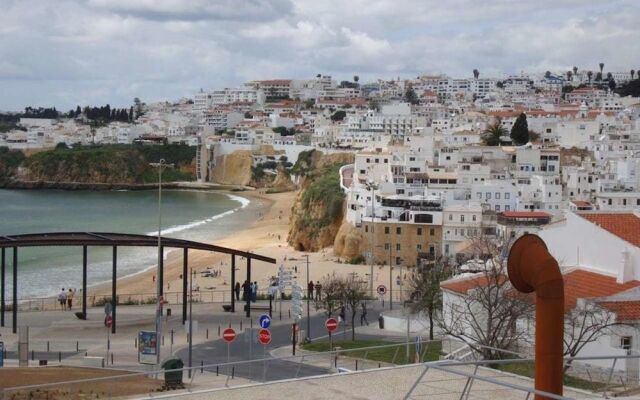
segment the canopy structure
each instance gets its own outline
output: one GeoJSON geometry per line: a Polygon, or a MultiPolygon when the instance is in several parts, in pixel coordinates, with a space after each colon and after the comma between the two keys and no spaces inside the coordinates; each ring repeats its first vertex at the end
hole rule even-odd
{"type": "MultiPolygon", "coordinates": [[[[239,256],[245,258],[247,262],[247,280],[251,280],[251,261],[256,260],[274,264],[276,260],[272,258],[234,249],[193,241],[153,236],[122,233],[83,232],[56,232],[52,233],[40,233],[0,236],[0,326],[5,327],[5,319],[6,249],[12,249],[13,254],[12,321],[13,332],[17,333],[17,314],[19,274],[18,267],[18,249],[22,247],[75,246],[82,247],[83,258],[82,275],[82,313],[86,317],[87,291],[87,247],[92,246],[112,247],[112,299],[117,299],[117,247],[159,247],[163,255],[165,248],[178,248],[183,249],[183,263],[182,286],[183,298],[182,304],[183,324],[186,320],[187,305],[188,249],[215,252],[231,255],[231,311],[235,313],[235,298],[233,294],[235,283],[235,257],[239,256]]],[[[160,257],[158,284],[160,292],[159,296],[163,296],[164,257],[160,257]]],[[[116,302],[112,300],[112,332],[116,333],[116,302]]],[[[250,317],[251,304],[247,300],[246,313],[250,317]]]]}

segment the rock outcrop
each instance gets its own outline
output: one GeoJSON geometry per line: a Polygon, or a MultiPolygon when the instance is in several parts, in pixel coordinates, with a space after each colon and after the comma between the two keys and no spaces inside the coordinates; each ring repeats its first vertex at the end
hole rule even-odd
{"type": "Polygon", "coordinates": [[[366,242],[361,230],[344,220],[336,235],[334,242],[334,254],[338,256],[347,258],[348,259],[352,259],[364,254],[366,242]]]}
{"type": "Polygon", "coordinates": [[[217,157],[215,166],[212,172],[212,181],[220,184],[243,185],[247,185],[251,182],[252,174],[251,168],[253,161],[252,152],[248,150],[236,150],[233,153],[217,157]]]}

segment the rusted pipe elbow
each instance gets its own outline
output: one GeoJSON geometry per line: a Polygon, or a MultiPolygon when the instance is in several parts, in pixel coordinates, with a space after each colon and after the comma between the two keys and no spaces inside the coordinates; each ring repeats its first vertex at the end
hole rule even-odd
{"type": "MultiPolygon", "coordinates": [[[[508,259],[508,273],[511,284],[520,292],[529,293],[536,291],[536,327],[535,350],[535,389],[555,394],[562,395],[563,389],[563,351],[564,317],[564,287],[562,275],[557,262],[548,251],[544,241],[536,235],[526,234],[517,240],[511,248],[508,259]]],[[[547,397],[536,395],[536,399],[543,399],[547,397]]]]}

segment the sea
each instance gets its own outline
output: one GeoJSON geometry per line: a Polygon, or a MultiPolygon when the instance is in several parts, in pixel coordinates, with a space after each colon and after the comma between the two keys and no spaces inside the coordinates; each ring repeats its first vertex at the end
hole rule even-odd
{"type": "MultiPolygon", "coordinates": [[[[113,232],[158,235],[158,191],[73,191],[51,190],[0,190],[0,236],[30,233],[59,232],[113,232]]],[[[241,195],[206,191],[162,190],[162,236],[198,241],[215,240],[246,227],[254,220],[260,205],[260,200],[251,201],[241,195]]],[[[18,253],[18,295],[20,299],[47,297],[54,295],[62,288],[82,288],[82,247],[40,247],[36,248],[19,248],[18,253]]],[[[118,252],[118,278],[140,273],[157,266],[157,248],[119,247],[118,252]]],[[[111,280],[111,247],[88,247],[88,282],[90,287],[111,280]]],[[[6,255],[7,275],[7,293],[11,293],[12,250],[8,250],[6,255]]]]}

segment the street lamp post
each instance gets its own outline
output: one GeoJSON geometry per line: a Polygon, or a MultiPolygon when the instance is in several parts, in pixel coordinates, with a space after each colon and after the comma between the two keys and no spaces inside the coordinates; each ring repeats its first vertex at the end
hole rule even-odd
{"type": "Polygon", "coordinates": [[[162,174],[163,168],[173,167],[173,164],[167,164],[164,159],[160,159],[158,163],[150,163],[149,165],[158,169],[158,241],[157,245],[158,249],[158,257],[156,278],[157,296],[156,325],[156,353],[157,355],[156,364],[160,365],[161,355],[160,357],[161,344],[162,322],[162,304],[163,300],[161,295],[162,289],[162,283],[160,279],[163,254],[161,236],[162,238],[162,174]]]}
{"type": "Polygon", "coordinates": [[[375,238],[374,234],[375,214],[375,190],[379,187],[371,180],[369,180],[366,185],[367,189],[371,191],[371,226],[370,233],[371,237],[370,246],[370,296],[373,297],[373,288],[374,259],[374,247],[375,238]]]}
{"type": "Polygon", "coordinates": [[[191,378],[192,372],[192,345],[193,323],[192,313],[193,299],[193,281],[196,275],[196,271],[192,269],[191,274],[189,294],[189,334],[188,340],[189,344],[188,357],[188,362],[189,370],[188,377],[191,378]]]}
{"type": "MultiPolygon", "coordinates": [[[[311,295],[308,289],[307,288],[307,338],[310,343],[311,339],[311,334],[310,330],[311,326],[310,321],[310,295],[311,295]]],[[[308,288],[309,288],[310,277],[309,270],[309,255],[304,253],[303,257],[306,257],[306,279],[308,288]]]]}
{"type": "Polygon", "coordinates": [[[389,309],[392,310],[393,296],[392,297],[393,289],[393,283],[392,272],[393,268],[392,259],[392,246],[390,242],[389,244],[389,309]]]}

